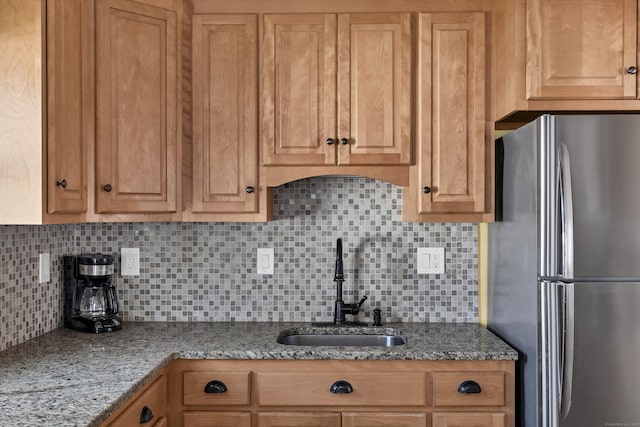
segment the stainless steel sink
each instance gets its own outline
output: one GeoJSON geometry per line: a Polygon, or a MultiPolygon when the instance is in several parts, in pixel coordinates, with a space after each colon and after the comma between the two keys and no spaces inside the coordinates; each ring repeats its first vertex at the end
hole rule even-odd
{"type": "Polygon", "coordinates": [[[286,330],[281,332],[277,339],[278,343],[286,345],[309,346],[378,346],[387,347],[403,345],[407,342],[406,338],[399,334],[393,334],[383,333],[389,331],[381,331],[377,333],[370,333],[360,330],[361,331],[354,330],[350,333],[344,333],[347,331],[334,331],[336,330],[324,331],[313,330],[307,331],[298,331],[286,330]]]}

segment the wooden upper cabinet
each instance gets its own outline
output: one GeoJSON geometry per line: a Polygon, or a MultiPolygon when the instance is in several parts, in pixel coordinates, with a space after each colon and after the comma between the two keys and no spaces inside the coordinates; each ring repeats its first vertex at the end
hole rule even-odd
{"type": "Polygon", "coordinates": [[[178,57],[178,11],[128,0],[99,0],[96,6],[97,133],[96,140],[96,212],[101,213],[170,213],[178,210],[177,193],[180,188],[178,171],[180,142],[178,131],[179,112],[178,57]]]}
{"type": "Polygon", "coordinates": [[[411,159],[411,15],[407,13],[386,13],[382,14],[342,14],[338,16],[338,164],[407,165],[411,159]]]}
{"type": "Polygon", "coordinates": [[[637,74],[631,67],[637,67],[637,0],[526,0],[527,44],[527,70],[526,95],[528,99],[613,99],[636,98],[637,74]]]}
{"type": "Polygon", "coordinates": [[[418,172],[413,191],[418,193],[418,212],[422,214],[441,213],[465,214],[484,213],[487,208],[485,200],[486,183],[485,94],[485,17],[483,13],[436,13],[432,14],[421,14],[419,18],[417,131],[419,144],[418,172]]]}
{"type": "Polygon", "coordinates": [[[192,212],[197,213],[238,212],[257,212],[258,177],[257,88],[257,15],[194,15],[193,20],[193,42],[192,47],[193,63],[193,93],[192,212]]]}
{"type": "Polygon", "coordinates": [[[263,117],[262,121],[263,161],[265,165],[313,165],[334,164],[336,160],[335,144],[327,144],[328,139],[336,140],[336,15],[330,14],[264,15],[263,64],[263,117]]]}
{"type": "Polygon", "coordinates": [[[87,76],[86,68],[88,61],[84,47],[87,41],[83,17],[88,3],[81,0],[54,0],[47,2],[46,48],[47,52],[47,161],[48,167],[47,186],[47,197],[48,213],[83,213],[87,211],[87,131],[92,120],[86,112],[89,101],[85,91],[87,76]]]}
{"type": "Polygon", "coordinates": [[[410,13],[382,13],[375,14],[266,14],[264,19],[263,80],[263,116],[262,121],[263,159],[264,165],[398,165],[409,164],[411,160],[411,23],[410,13]]]}

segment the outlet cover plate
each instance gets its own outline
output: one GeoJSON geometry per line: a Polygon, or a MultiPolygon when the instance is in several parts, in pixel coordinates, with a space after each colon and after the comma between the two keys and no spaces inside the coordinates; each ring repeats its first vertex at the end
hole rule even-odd
{"type": "Polygon", "coordinates": [[[50,253],[40,253],[39,256],[39,284],[50,282],[50,253]]]}
{"type": "Polygon", "coordinates": [[[256,264],[257,274],[264,275],[274,275],[274,248],[258,248],[257,253],[256,264]]]}
{"type": "Polygon", "coordinates": [[[140,276],[140,252],[139,248],[121,248],[121,276],[140,276]]]}
{"type": "Polygon", "coordinates": [[[417,248],[417,274],[445,274],[445,248],[417,248]]]}

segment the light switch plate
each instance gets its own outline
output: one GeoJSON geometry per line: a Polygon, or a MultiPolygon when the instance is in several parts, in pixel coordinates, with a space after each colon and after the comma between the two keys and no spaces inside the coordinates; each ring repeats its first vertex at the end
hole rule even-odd
{"type": "Polygon", "coordinates": [[[266,275],[274,275],[274,248],[258,248],[257,253],[256,264],[257,274],[266,275]]]}
{"type": "Polygon", "coordinates": [[[50,282],[50,253],[40,253],[39,256],[39,284],[50,282]]]}
{"type": "Polygon", "coordinates": [[[417,274],[445,274],[445,248],[417,248],[417,274]]]}
{"type": "Polygon", "coordinates": [[[139,248],[121,248],[121,276],[140,276],[140,252],[139,248]]]}

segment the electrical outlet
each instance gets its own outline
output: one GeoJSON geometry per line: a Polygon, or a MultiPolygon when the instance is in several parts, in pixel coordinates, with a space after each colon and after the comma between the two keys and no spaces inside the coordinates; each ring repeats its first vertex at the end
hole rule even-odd
{"type": "Polygon", "coordinates": [[[39,284],[50,282],[50,253],[40,253],[39,256],[39,284]]]}
{"type": "Polygon", "coordinates": [[[274,275],[274,248],[257,248],[257,255],[256,264],[257,274],[266,275],[274,275]]]}
{"type": "Polygon", "coordinates": [[[417,274],[445,274],[445,248],[417,248],[417,274]]]}
{"type": "Polygon", "coordinates": [[[139,248],[121,248],[121,276],[140,276],[140,252],[139,248]]]}

